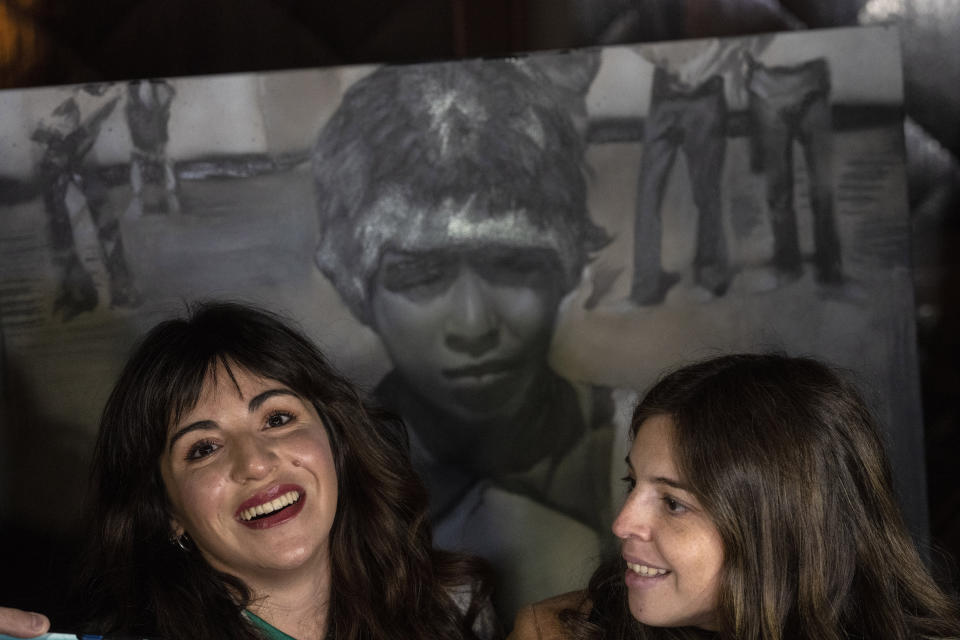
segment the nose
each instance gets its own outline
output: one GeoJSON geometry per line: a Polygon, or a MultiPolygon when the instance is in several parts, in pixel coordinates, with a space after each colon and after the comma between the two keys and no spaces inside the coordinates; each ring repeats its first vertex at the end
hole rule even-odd
{"type": "Polygon", "coordinates": [[[241,483],[253,480],[259,480],[268,476],[276,467],[278,463],[278,457],[268,443],[253,436],[237,437],[231,444],[231,460],[232,466],[231,475],[233,480],[241,483]]]}
{"type": "Polygon", "coordinates": [[[644,541],[652,540],[653,533],[653,519],[651,511],[651,506],[647,504],[636,494],[630,494],[613,522],[612,530],[615,535],[622,540],[634,538],[644,541]]]}
{"type": "Polygon", "coordinates": [[[480,275],[467,265],[459,273],[449,292],[449,310],[445,325],[445,344],[449,349],[476,358],[497,347],[500,341],[498,315],[490,298],[487,284],[480,275]]]}

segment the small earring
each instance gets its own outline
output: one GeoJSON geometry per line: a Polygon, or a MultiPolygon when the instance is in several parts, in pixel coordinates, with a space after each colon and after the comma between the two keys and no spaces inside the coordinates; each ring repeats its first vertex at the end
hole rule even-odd
{"type": "Polygon", "coordinates": [[[185,531],[178,536],[177,536],[170,541],[175,544],[184,552],[189,552],[189,539],[185,531]]]}

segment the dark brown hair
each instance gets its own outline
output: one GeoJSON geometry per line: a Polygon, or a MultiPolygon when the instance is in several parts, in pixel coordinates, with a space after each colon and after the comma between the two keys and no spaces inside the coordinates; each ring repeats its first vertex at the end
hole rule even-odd
{"type": "Polygon", "coordinates": [[[249,306],[232,303],[207,303],[197,306],[186,319],[165,320],[150,331],[130,357],[104,409],[92,467],[91,542],[81,582],[90,630],[161,638],[259,638],[241,613],[250,602],[250,592],[240,579],[214,570],[196,550],[185,552],[171,542],[169,503],[158,466],[169,424],[196,404],[207,374],[221,365],[277,380],[314,405],[326,426],[334,453],[339,493],[338,507],[330,535],[332,567],[328,635],[339,639],[434,638],[471,639],[479,605],[488,601],[488,591],[479,562],[433,549],[427,513],[427,492],[410,464],[404,425],[366,405],[350,382],[337,373],[309,340],[276,315],[249,306]],[[453,598],[472,595],[472,605],[465,611],[453,598]]]}
{"type": "Polygon", "coordinates": [[[674,424],[674,446],[677,468],[717,527],[725,548],[718,609],[720,630],[716,635],[691,629],[657,629],[641,625],[630,616],[622,577],[624,568],[621,558],[607,563],[592,576],[588,596],[594,605],[589,619],[572,611],[563,614],[577,639],[714,637],[747,640],[872,638],[876,639],[939,638],[960,636],[956,603],[933,582],[907,531],[894,498],[891,471],[877,426],[857,391],[830,367],[811,359],[769,354],[740,354],[719,357],[679,369],[656,383],[633,413],[631,435],[651,416],[668,415],[674,424]]]}

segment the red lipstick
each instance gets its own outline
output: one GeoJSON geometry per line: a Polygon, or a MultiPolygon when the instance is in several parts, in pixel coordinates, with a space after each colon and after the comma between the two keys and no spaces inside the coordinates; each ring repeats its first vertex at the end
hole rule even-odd
{"type": "Polygon", "coordinates": [[[235,519],[241,524],[252,529],[265,529],[280,525],[297,516],[303,508],[306,497],[304,488],[294,484],[280,484],[258,493],[243,502],[235,512],[235,519]],[[295,499],[292,503],[278,508],[268,513],[260,515],[252,515],[247,511],[256,507],[266,505],[282,497],[293,493],[297,496],[288,496],[288,499],[295,499]]]}

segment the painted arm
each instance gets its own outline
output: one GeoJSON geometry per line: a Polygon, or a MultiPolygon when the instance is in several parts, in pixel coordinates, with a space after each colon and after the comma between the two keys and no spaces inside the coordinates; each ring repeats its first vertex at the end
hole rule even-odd
{"type": "Polygon", "coordinates": [[[100,129],[104,121],[111,114],[120,97],[116,96],[96,109],[68,138],[74,138],[75,148],[75,153],[77,157],[82,157],[90,150],[95,142],[100,129]]]}

